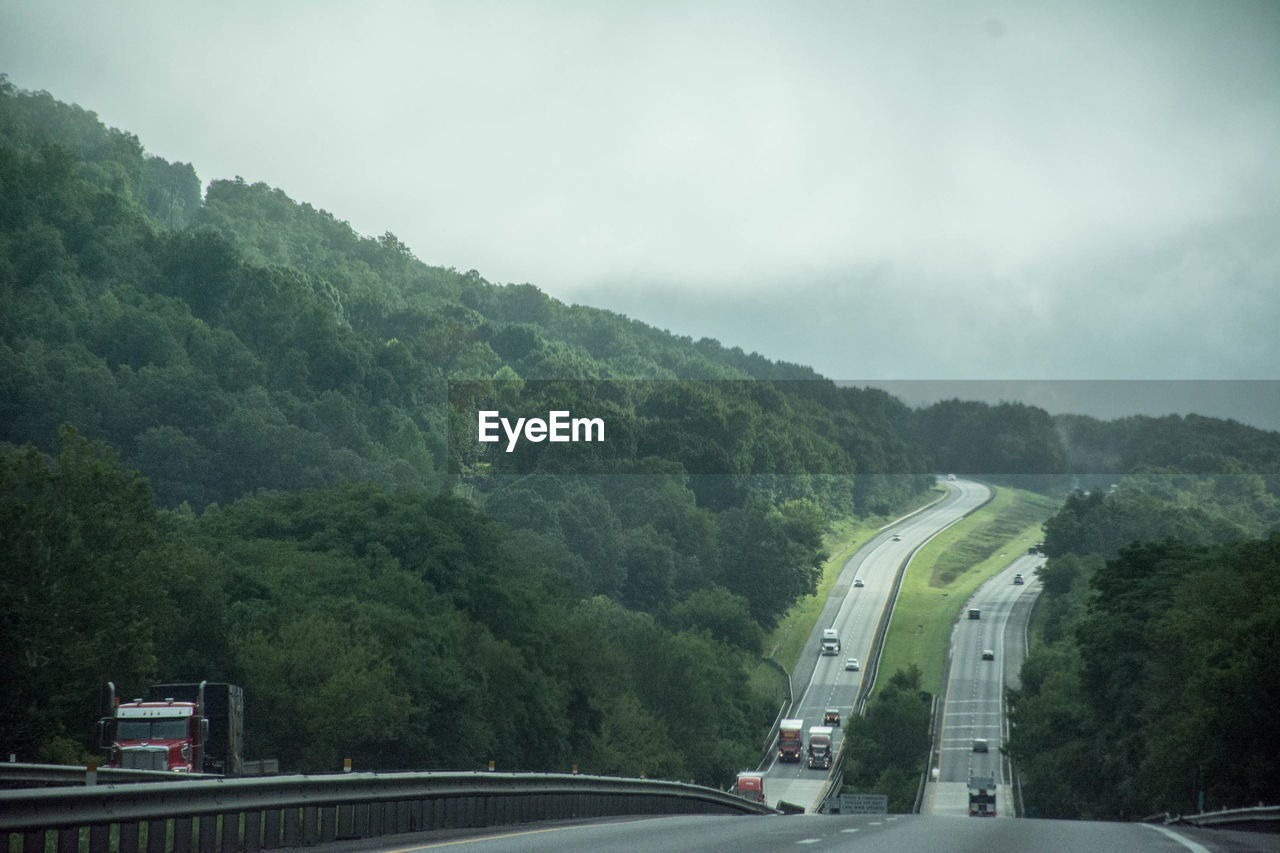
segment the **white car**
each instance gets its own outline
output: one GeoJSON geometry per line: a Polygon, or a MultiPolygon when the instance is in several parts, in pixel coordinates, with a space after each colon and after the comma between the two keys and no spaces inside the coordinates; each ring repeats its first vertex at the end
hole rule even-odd
{"type": "Polygon", "coordinates": [[[857,658],[847,658],[845,664],[845,669],[848,671],[858,671],[860,667],[859,662],[857,658]]]}
{"type": "Polygon", "coordinates": [[[892,537],[892,541],[901,541],[901,536],[898,534],[894,534],[892,537]]]}
{"type": "Polygon", "coordinates": [[[864,583],[861,578],[855,578],[853,586],[856,588],[864,588],[864,583]]]}

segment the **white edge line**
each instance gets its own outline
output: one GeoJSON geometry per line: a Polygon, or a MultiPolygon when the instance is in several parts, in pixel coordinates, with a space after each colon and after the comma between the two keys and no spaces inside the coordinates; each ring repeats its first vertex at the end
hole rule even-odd
{"type": "Polygon", "coordinates": [[[1208,848],[1181,835],[1168,828],[1162,826],[1150,824],[1141,824],[1141,825],[1153,830],[1159,831],[1195,853],[1212,853],[1208,848]]]}

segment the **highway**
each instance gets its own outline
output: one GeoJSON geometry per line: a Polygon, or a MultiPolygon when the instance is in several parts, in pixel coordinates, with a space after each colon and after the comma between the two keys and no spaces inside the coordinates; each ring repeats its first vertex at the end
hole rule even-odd
{"type": "MultiPolygon", "coordinates": [[[[962,611],[953,633],[947,691],[940,730],[939,779],[929,784],[922,815],[660,816],[539,823],[479,830],[458,829],[328,844],[315,849],[329,853],[356,851],[411,853],[447,848],[489,853],[604,853],[642,850],[653,853],[819,850],[894,853],[1033,850],[1037,853],[1076,853],[1100,850],[1118,853],[1242,853],[1280,850],[1280,835],[1112,822],[1011,819],[1008,770],[999,751],[1007,730],[1002,699],[1005,684],[1013,684],[1025,650],[1025,618],[1039,590],[1034,572],[1042,557],[1010,554],[1011,564],[979,588],[962,611]],[[967,783],[970,773],[989,774],[1000,779],[997,820],[967,817],[967,783]],[[987,738],[989,752],[973,753],[972,740],[987,738]],[[980,610],[979,619],[968,619],[969,606],[980,610]],[[1022,573],[1026,583],[1014,585],[1014,573],[1022,573]],[[983,649],[993,650],[994,660],[983,660],[983,649]]],[[[931,536],[987,499],[987,489],[973,482],[950,481],[951,494],[937,505],[889,527],[848,560],[810,642],[813,656],[802,661],[794,683],[806,683],[794,715],[816,723],[825,707],[836,706],[847,716],[866,671],[846,672],[845,657],[867,658],[876,625],[888,601],[893,574],[905,559],[931,536]],[[834,657],[817,654],[821,628],[835,624],[845,647],[834,657]],[[862,589],[852,586],[855,576],[864,580],[862,589]]],[[[828,774],[773,760],[767,773],[766,790],[771,804],[781,799],[813,809],[828,774]]]]}
{"type": "Polygon", "coordinates": [[[478,831],[443,831],[430,834],[331,844],[316,849],[329,853],[360,850],[405,853],[443,849],[481,853],[651,853],[740,853],[744,851],[873,851],[877,853],[919,853],[1031,851],[1038,853],[1243,853],[1280,850],[1280,837],[1268,834],[1157,827],[1129,823],[1038,820],[1011,821],[914,815],[848,816],[801,815],[797,816],[737,817],[685,816],[624,819],[583,823],[543,824],[478,831]]]}
{"type": "Polygon", "coordinates": [[[997,779],[997,819],[1014,817],[1010,770],[1000,751],[1008,733],[1003,692],[1006,685],[1014,686],[1025,652],[1025,631],[1027,614],[1041,587],[1033,571],[1044,561],[1040,555],[1023,554],[1012,559],[1010,565],[981,585],[961,611],[951,637],[950,660],[941,723],[935,738],[936,779],[927,784],[921,814],[968,816],[968,780],[973,776],[997,779]],[[975,751],[975,740],[985,740],[987,752],[975,751]],[[1013,578],[1020,572],[1026,583],[1017,586],[1013,578]],[[978,610],[978,619],[969,618],[969,609],[978,610]],[[992,659],[984,659],[984,651],[992,652],[992,659]]]}
{"type": "MultiPolygon", "coordinates": [[[[838,750],[845,723],[866,673],[865,665],[879,620],[889,602],[894,578],[899,566],[928,539],[989,499],[990,489],[978,483],[958,480],[944,482],[951,493],[938,503],[885,529],[860,549],[845,564],[807,644],[809,654],[802,657],[791,677],[796,700],[791,717],[804,720],[806,745],[809,726],[821,724],[825,708],[839,708],[843,725],[834,731],[834,748],[838,750]],[[821,629],[834,626],[840,633],[842,647],[839,654],[832,656],[819,654],[821,629]],[[850,657],[858,658],[861,667],[856,671],[845,670],[845,660],[850,657]],[[865,585],[858,589],[854,580],[861,579],[865,585]]],[[[766,768],[765,793],[771,806],[782,800],[815,812],[828,780],[828,771],[808,768],[803,760],[799,763],[779,762],[775,755],[766,768]]]]}

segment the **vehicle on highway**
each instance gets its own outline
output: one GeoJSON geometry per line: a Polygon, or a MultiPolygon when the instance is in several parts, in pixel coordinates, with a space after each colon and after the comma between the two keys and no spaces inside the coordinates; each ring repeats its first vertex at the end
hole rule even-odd
{"type": "Polygon", "coordinates": [[[122,703],[117,701],[114,682],[108,682],[110,715],[98,722],[100,746],[109,752],[106,766],[114,768],[153,770],[238,776],[244,773],[244,695],[241,686],[203,681],[198,683],[173,683],[152,685],[144,698],[122,703]]]}
{"type": "Polygon", "coordinates": [[[894,534],[892,537],[892,541],[901,541],[901,536],[898,534],[894,534]]]}
{"type": "Polygon", "coordinates": [[[976,620],[980,619],[980,609],[976,608],[972,608],[968,610],[968,618],[972,620],[976,620]]]}
{"type": "Polygon", "coordinates": [[[780,722],[779,735],[779,752],[778,757],[780,761],[800,761],[804,724],[802,719],[785,719],[780,722]]]}
{"type": "Polygon", "coordinates": [[[824,715],[823,723],[827,726],[836,727],[841,727],[841,716],[839,708],[826,708],[824,715]]]}
{"type": "Polygon", "coordinates": [[[1013,579],[1013,585],[1023,585],[1024,581],[1023,577],[1021,573],[1016,573],[1013,579]]]}
{"type": "Polygon", "coordinates": [[[810,728],[807,759],[807,766],[811,769],[827,769],[831,767],[833,757],[832,740],[832,728],[828,726],[815,726],[810,728]]]}
{"type": "Polygon", "coordinates": [[[851,657],[846,659],[845,668],[848,671],[859,671],[859,662],[857,658],[851,657]]]}
{"type": "Polygon", "coordinates": [[[990,649],[984,649],[981,654],[982,660],[994,660],[994,651],[990,649]]]}
{"type": "Polygon", "coordinates": [[[969,792],[969,815],[996,817],[996,782],[994,777],[971,777],[968,784],[969,792]]]}
{"type": "Polygon", "coordinates": [[[987,739],[981,738],[977,738],[972,741],[972,751],[978,753],[986,753],[989,751],[989,747],[987,739]]]}
{"type": "Polygon", "coordinates": [[[864,583],[861,578],[855,578],[853,586],[856,588],[864,588],[864,583]]]}
{"type": "Polygon", "coordinates": [[[833,628],[823,629],[821,641],[821,654],[826,655],[837,655],[840,651],[841,647],[838,632],[833,628]]]}
{"type": "Polygon", "coordinates": [[[765,803],[764,776],[761,772],[747,771],[738,774],[735,791],[739,796],[754,802],[765,803]]]}

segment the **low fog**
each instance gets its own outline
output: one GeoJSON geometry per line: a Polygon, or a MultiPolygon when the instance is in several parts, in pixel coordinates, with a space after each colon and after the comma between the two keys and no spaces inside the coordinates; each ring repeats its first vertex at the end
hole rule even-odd
{"type": "Polygon", "coordinates": [[[1280,5],[1273,2],[917,3],[876,2],[603,4],[578,2],[170,4],[51,1],[0,8],[0,67],[14,84],[95,110],[106,123],[136,133],[151,154],[193,163],[201,178],[263,181],[350,222],[361,234],[395,233],[424,262],[478,272],[493,283],[531,283],[560,299],[619,311],[661,328],[812,366],[832,378],[935,379],[1280,379],[1280,97],[1280,5]]]}

